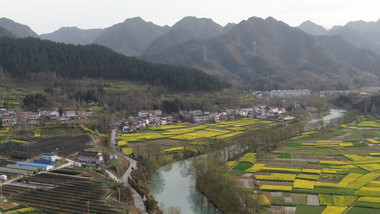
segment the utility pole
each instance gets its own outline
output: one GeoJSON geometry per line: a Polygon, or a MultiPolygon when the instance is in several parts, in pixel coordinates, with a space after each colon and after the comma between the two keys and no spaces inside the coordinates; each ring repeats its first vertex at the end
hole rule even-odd
{"type": "Polygon", "coordinates": [[[120,203],[120,188],[119,187],[117,189],[118,193],[119,205],[120,203]]]}

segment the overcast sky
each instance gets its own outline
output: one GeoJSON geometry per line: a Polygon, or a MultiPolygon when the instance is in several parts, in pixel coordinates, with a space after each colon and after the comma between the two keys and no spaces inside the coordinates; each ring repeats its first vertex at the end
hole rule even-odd
{"type": "Polygon", "coordinates": [[[123,21],[128,18],[139,16],[145,20],[160,25],[172,25],[179,20],[186,16],[207,17],[224,26],[226,24],[230,22],[237,23],[250,17],[255,16],[264,18],[271,16],[292,26],[297,26],[304,21],[309,20],[329,28],[335,25],[343,25],[350,21],[362,20],[367,21],[376,21],[380,19],[380,0],[0,0],[0,17],[6,17],[20,23],[28,25],[38,34],[52,32],[64,26],[76,26],[83,29],[98,28],[104,28],[123,21]]]}

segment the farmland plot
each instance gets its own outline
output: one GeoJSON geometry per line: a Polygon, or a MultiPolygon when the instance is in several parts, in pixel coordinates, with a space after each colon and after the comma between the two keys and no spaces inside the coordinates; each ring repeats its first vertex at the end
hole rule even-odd
{"type": "Polygon", "coordinates": [[[378,129],[379,121],[365,121],[357,124],[352,124],[345,127],[332,128],[332,132],[326,132],[326,136],[321,133],[307,133],[294,138],[286,145],[256,160],[251,167],[245,169],[245,173],[250,173],[263,194],[271,192],[283,192],[282,199],[274,198],[269,198],[273,207],[281,206],[285,207],[291,204],[297,207],[296,213],[306,210],[311,213],[328,213],[352,213],[356,213],[356,209],[375,213],[380,213],[380,151],[378,143],[380,135],[373,135],[376,131],[368,131],[368,128],[378,129]],[[307,203],[287,200],[288,195],[296,193],[307,195],[307,203]],[[356,133],[360,130],[362,134],[371,133],[371,139],[356,133]],[[287,160],[280,161],[281,157],[287,160]],[[350,140],[345,139],[350,135],[350,140]],[[320,205],[325,207],[315,208],[320,205]],[[358,130],[362,127],[367,129],[358,130]],[[351,128],[355,125],[357,129],[351,128]]]}

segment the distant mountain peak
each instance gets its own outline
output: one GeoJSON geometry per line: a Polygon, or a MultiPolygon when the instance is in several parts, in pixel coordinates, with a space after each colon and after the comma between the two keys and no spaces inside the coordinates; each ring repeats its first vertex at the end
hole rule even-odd
{"type": "Polygon", "coordinates": [[[132,17],[134,18],[129,18],[125,19],[124,23],[133,22],[144,22],[145,24],[146,21],[140,17],[132,17]]]}
{"type": "Polygon", "coordinates": [[[207,24],[217,26],[221,28],[223,27],[221,26],[215,22],[210,18],[198,18],[194,16],[188,16],[183,18],[172,26],[174,28],[181,28],[185,25],[192,25],[207,24]]]}
{"type": "Polygon", "coordinates": [[[160,35],[167,32],[169,30],[168,27],[162,27],[155,24],[151,22],[147,22],[140,17],[133,17],[135,18],[130,18],[121,23],[116,24],[103,30],[103,31],[94,41],[94,43],[102,45],[109,47],[118,52],[124,54],[128,56],[139,55],[148,47],[150,43],[160,35]]]}
{"type": "Polygon", "coordinates": [[[223,32],[223,27],[212,20],[213,19],[207,18],[199,18],[192,16],[187,16],[182,19],[176,23],[172,26],[172,29],[177,30],[184,30],[195,36],[195,38],[206,39],[213,37],[220,36],[224,31],[223,32]]]}
{"type": "Polygon", "coordinates": [[[305,32],[306,32],[313,35],[323,35],[327,33],[327,31],[324,27],[313,22],[309,20],[308,20],[304,22],[297,28],[299,28],[305,32]]]}
{"type": "Polygon", "coordinates": [[[273,21],[277,22],[278,20],[271,16],[268,17],[264,20],[269,21],[273,21]]]}

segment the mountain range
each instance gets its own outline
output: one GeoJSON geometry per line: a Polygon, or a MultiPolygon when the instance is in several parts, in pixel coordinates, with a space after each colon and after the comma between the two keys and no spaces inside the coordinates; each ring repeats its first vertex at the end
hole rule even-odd
{"type": "Polygon", "coordinates": [[[341,36],[355,47],[360,48],[365,48],[373,51],[378,54],[380,54],[380,19],[376,22],[372,22],[356,21],[350,22],[343,26],[336,26],[329,30],[327,30],[321,26],[309,21],[303,23],[298,27],[308,33],[315,35],[337,35],[341,36]]]}
{"type": "MultiPolygon", "coordinates": [[[[344,26],[337,26],[329,30],[309,21],[303,23],[298,27],[292,27],[271,17],[264,19],[253,17],[236,24],[229,24],[223,27],[208,18],[185,17],[172,26],[159,26],[136,17],[104,29],[83,30],[75,27],[66,27],[49,34],[40,35],[40,38],[60,42],[78,45],[97,44],[103,45],[127,56],[137,56],[145,60],[199,69],[224,78],[238,88],[262,90],[275,89],[307,88],[317,90],[343,89],[378,85],[380,77],[380,49],[378,40],[380,32],[380,22],[351,22],[344,26]]],[[[14,26],[4,25],[0,20],[0,26],[17,37],[37,36],[27,26],[12,22],[14,26]],[[25,34],[20,34],[21,28],[25,34]]]]}

